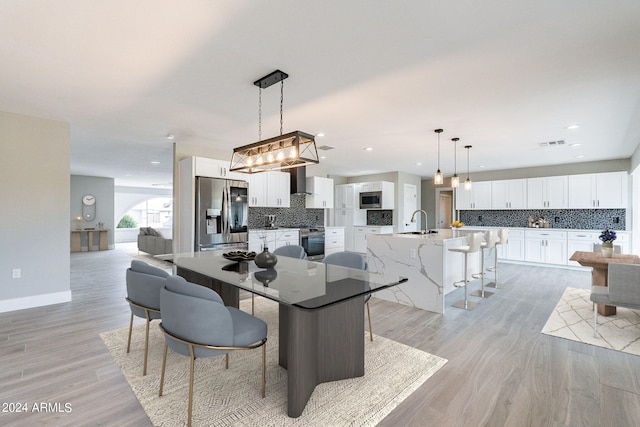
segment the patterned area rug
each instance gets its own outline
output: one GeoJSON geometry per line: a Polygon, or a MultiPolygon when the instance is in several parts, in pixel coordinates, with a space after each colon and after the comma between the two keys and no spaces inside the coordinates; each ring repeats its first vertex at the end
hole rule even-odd
{"type": "MultiPolygon", "coordinates": [[[[261,399],[261,350],[231,352],[228,371],[224,367],[224,357],[196,359],[195,368],[193,426],[287,426],[292,425],[315,426],[374,426],[446,363],[445,359],[430,354],[378,336],[371,343],[365,333],[365,377],[326,383],[318,385],[300,418],[289,418],[286,413],[287,371],[278,365],[278,305],[263,298],[256,298],[256,315],[269,324],[267,348],[267,381],[266,398],[261,399]]],[[[142,376],[144,341],[144,323],[134,327],[130,354],[126,353],[128,328],[107,332],[100,335],[144,409],[155,426],[180,426],[186,424],[188,396],[189,359],[169,351],[163,396],[158,395],[164,340],[155,320],[150,329],[149,362],[147,376],[142,376]]],[[[241,300],[241,309],[250,312],[250,300],[241,300]]]]}
{"type": "Polygon", "coordinates": [[[640,311],[623,308],[618,308],[615,316],[598,316],[597,337],[593,333],[593,306],[590,300],[590,290],[567,287],[560,300],[543,328],[542,333],[588,344],[611,349],[636,355],[640,355],[640,311]]]}

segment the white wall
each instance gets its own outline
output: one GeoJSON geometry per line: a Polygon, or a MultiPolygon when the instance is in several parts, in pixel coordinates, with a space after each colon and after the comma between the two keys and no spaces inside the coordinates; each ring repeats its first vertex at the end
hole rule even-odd
{"type": "Polygon", "coordinates": [[[0,197],[2,203],[0,207],[0,312],[63,302],[71,300],[70,281],[70,126],[66,123],[4,112],[0,112],[0,197]],[[12,269],[21,269],[21,279],[12,279],[12,269]]]}

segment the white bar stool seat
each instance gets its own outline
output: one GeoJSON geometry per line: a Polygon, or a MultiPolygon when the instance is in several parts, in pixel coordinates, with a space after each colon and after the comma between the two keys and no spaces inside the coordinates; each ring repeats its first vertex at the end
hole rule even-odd
{"type": "Polygon", "coordinates": [[[497,256],[498,250],[497,245],[508,244],[509,228],[503,228],[498,231],[498,239],[495,245],[495,250],[494,267],[488,267],[487,270],[494,273],[494,282],[487,284],[487,287],[498,289],[502,288],[498,284],[498,265],[497,256]]]}
{"type": "Polygon", "coordinates": [[[466,241],[467,245],[458,247],[449,248],[449,251],[463,253],[464,255],[464,275],[463,280],[454,283],[454,287],[464,287],[464,300],[457,302],[452,305],[454,307],[470,310],[476,307],[479,304],[476,302],[468,301],[467,296],[467,286],[469,282],[468,277],[468,255],[471,253],[477,253],[479,250],[482,243],[483,236],[483,232],[477,232],[475,233],[471,233],[466,236],[466,241]]]}
{"type": "Polygon", "coordinates": [[[483,298],[487,298],[493,295],[493,292],[485,291],[484,279],[485,273],[484,264],[485,254],[485,250],[489,250],[494,249],[498,238],[498,230],[486,230],[484,234],[484,240],[481,244],[481,272],[472,276],[475,278],[481,278],[481,289],[474,291],[471,295],[483,298]]]}

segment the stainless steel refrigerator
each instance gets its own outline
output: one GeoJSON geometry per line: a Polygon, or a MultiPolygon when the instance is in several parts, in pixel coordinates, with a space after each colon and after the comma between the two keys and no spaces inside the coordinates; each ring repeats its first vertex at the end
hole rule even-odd
{"type": "Polygon", "coordinates": [[[246,249],[248,241],[248,183],[244,181],[231,180],[202,177],[196,177],[196,208],[195,251],[200,251],[231,248],[240,249],[246,249]]]}

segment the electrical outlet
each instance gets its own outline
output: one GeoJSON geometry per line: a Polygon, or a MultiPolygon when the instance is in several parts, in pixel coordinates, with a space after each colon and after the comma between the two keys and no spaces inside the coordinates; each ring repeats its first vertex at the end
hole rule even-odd
{"type": "Polygon", "coordinates": [[[411,259],[415,259],[417,255],[415,249],[410,249],[410,253],[409,256],[411,259]]]}
{"type": "Polygon", "coordinates": [[[13,269],[12,270],[12,278],[16,279],[21,278],[21,269],[19,268],[15,268],[13,269]]]}
{"type": "Polygon", "coordinates": [[[614,218],[613,222],[617,224],[618,222],[619,224],[619,217],[614,217],[614,218]]]}

